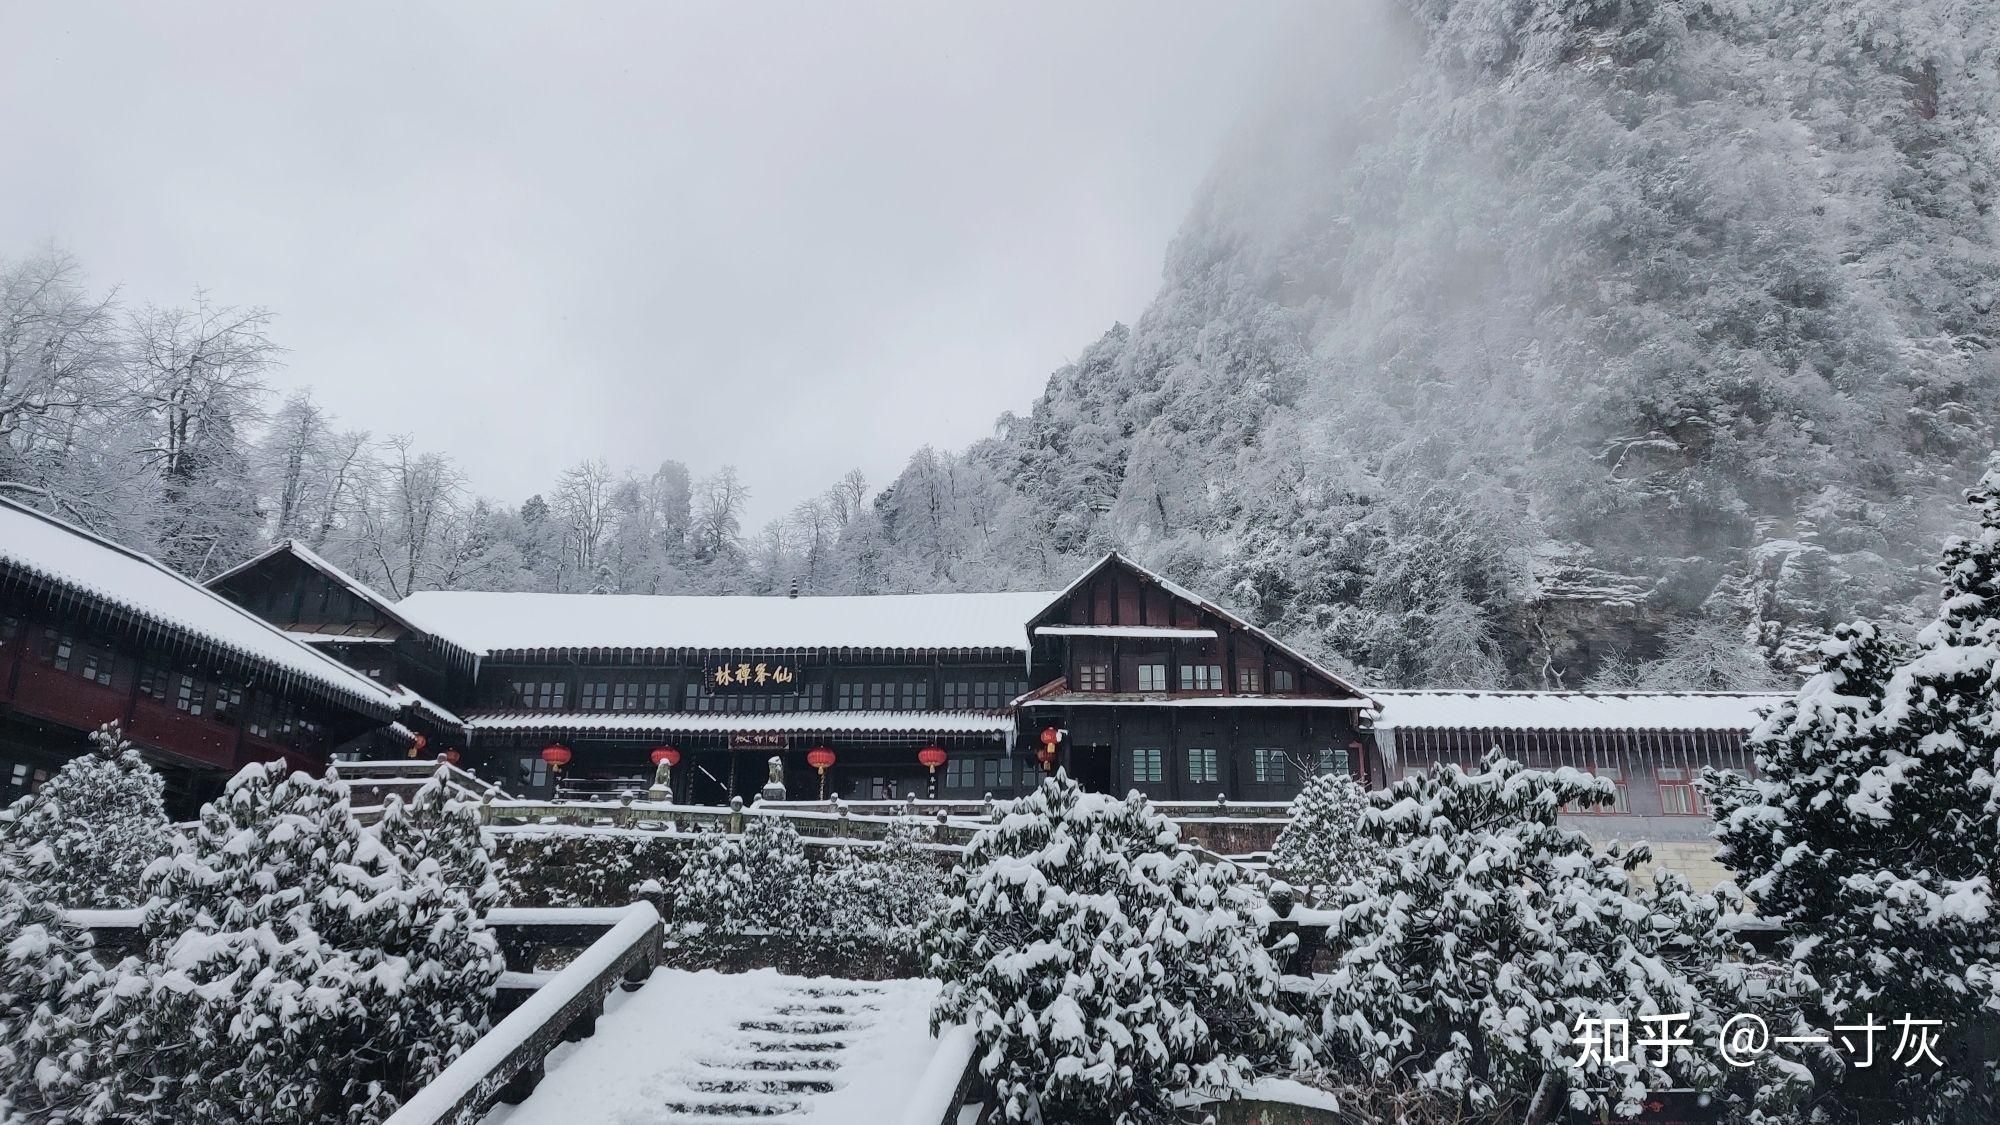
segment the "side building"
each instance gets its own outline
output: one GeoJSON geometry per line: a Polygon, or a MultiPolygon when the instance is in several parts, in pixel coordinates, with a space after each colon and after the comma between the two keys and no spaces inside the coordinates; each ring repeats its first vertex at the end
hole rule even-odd
{"type": "Polygon", "coordinates": [[[410,742],[392,725],[399,709],[392,693],[351,668],[288,637],[263,620],[146,556],[51,517],[0,498],[0,803],[20,797],[88,746],[87,732],[113,720],[165,776],[171,811],[186,816],[244,764],[281,758],[315,774],[339,753],[400,754],[410,742]]]}

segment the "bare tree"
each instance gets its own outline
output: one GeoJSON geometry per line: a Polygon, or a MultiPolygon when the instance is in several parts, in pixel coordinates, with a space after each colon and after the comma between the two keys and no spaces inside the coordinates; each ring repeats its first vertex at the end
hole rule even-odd
{"type": "Polygon", "coordinates": [[[709,563],[741,556],[741,516],[749,495],[747,487],[741,483],[733,466],[726,466],[701,482],[699,507],[694,522],[692,538],[697,558],[709,563]]]}
{"type": "Polygon", "coordinates": [[[860,468],[852,468],[823,494],[823,498],[830,516],[838,528],[845,528],[859,513],[867,493],[866,478],[860,468]]]}
{"type": "Polygon", "coordinates": [[[462,476],[447,457],[434,453],[414,454],[412,439],[405,434],[389,439],[377,495],[361,508],[363,538],[373,569],[392,595],[399,598],[432,584],[441,568],[439,562],[463,486],[462,476]]]}
{"type": "Polygon", "coordinates": [[[565,549],[571,559],[573,572],[583,581],[596,581],[613,515],[611,500],[614,479],[607,463],[600,459],[580,463],[561,474],[554,495],[554,509],[563,526],[565,549]]]}
{"type": "Polygon", "coordinates": [[[62,471],[76,459],[79,426],[106,415],[116,401],[120,357],[113,297],[92,298],[83,287],[81,268],[70,255],[51,248],[16,263],[0,262],[0,492],[30,497],[89,526],[95,526],[107,496],[62,471]]]}

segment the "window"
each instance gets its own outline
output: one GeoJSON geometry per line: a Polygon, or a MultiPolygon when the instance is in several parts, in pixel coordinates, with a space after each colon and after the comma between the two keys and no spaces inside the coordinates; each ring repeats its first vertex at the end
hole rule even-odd
{"type": "Polygon", "coordinates": [[[521,783],[528,787],[540,787],[548,785],[550,765],[538,757],[523,757],[518,760],[518,773],[521,783]]]}
{"type": "Polygon", "coordinates": [[[1271,669],[1269,673],[1270,690],[1274,692],[1291,692],[1296,690],[1296,681],[1292,671],[1284,669],[1271,669]]]}
{"type": "Polygon", "coordinates": [[[1352,773],[1349,751],[1347,747],[1331,747],[1322,749],[1319,753],[1319,774],[1326,775],[1348,776],[1352,773]]]}
{"type": "Polygon", "coordinates": [[[871,682],[868,686],[868,708],[876,710],[900,710],[920,709],[928,706],[928,681],[924,679],[904,679],[871,682]]]}
{"type": "Polygon", "coordinates": [[[1135,784],[1158,783],[1163,780],[1162,751],[1157,748],[1136,748],[1129,751],[1130,763],[1130,781],[1135,784]]]}
{"type": "Polygon", "coordinates": [[[981,764],[983,785],[986,790],[993,792],[1004,792],[1012,790],[1014,786],[1014,762],[1010,757],[1001,757],[984,759],[981,764]]]}
{"type": "Polygon", "coordinates": [[[561,681],[516,681],[513,686],[516,707],[544,710],[559,710],[565,707],[566,683],[561,681]]]}
{"type": "Polygon", "coordinates": [[[1237,674],[1237,692],[1247,694],[1262,693],[1262,670],[1257,668],[1239,668],[1237,674]]]}
{"type": "Polygon", "coordinates": [[[1658,789],[1663,813],[1670,815],[1705,815],[1700,793],[1695,784],[1694,770],[1673,768],[1661,768],[1657,770],[1658,789]]]}
{"type": "Polygon", "coordinates": [[[1142,664],[1138,666],[1138,690],[1156,692],[1167,690],[1166,664],[1142,664]]]}
{"type": "Polygon", "coordinates": [[[59,633],[55,628],[45,628],[44,633],[43,661],[59,671],[68,671],[74,655],[75,640],[68,633],[59,633]]]}
{"type": "Polygon", "coordinates": [[[841,710],[858,710],[865,708],[865,685],[855,682],[842,682],[837,686],[836,707],[841,710]]]}
{"type": "Polygon", "coordinates": [[[224,682],[219,682],[213,685],[211,696],[211,707],[212,717],[220,721],[235,723],[242,709],[243,690],[240,686],[224,682]]]}
{"type": "Polygon", "coordinates": [[[20,637],[22,629],[22,622],[20,618],[12,616],[0,615],[0,643],[12,642],[20,637]]]}
{"type": "Polygon", "coordinates": [[[581,709],[593,711],[605,710],[608,706],[609,684],[603,681],[595,681],[582,684],[579,702],[581,709]]]}
{"type": "Polygon", "coordinates": [[[1180,686],[1182,691],[1209,691],[1220,690],[1222,683],[1221,668],[1217,665],[1183,665],[1180,669],[1180,686]]]}
{"type": "Polygon", "coordinates": [[[672,684],[662,681],[647,681],[642,686],[642,706],[644,710],[654,712],[671,710],[672,684]]]}
{"type": "Polygon", "coordinates": [[[996,710],[1002,708],[1019,692],[1014,690],[1014,680],[986,680],[982,681],[956,681],[946,682],[943,687],[943,707],[950,709],[967,709],[996,710]]]}
{"type": "Polygon", "coordinates": [[[1213,783],[1219,780],[1216,750],[1209,748],[1192,748],[1187,751],[1188,779],[1193,783],[1213,783]]]}
{"type": "MultiPolygon", "coordinates": [[[[684,688],[685,711],[736,713],[784,713],[821,708],[824,697],[824,685],[816,684],[806,685],[800,693],[790,695],[750,694],[711,694],[700,682],[689,682],[684,688]]],[[[664,701],[668,696],[668,687],[660,684],[656,693],[652,690],[656,685],[648,685],[647,699],[664,701]]],[[[845,689],[852,686],[858,694],[860,685],[843,685],[842,709],[857,709],[847,705],[848,695],[845,689]]],[[[655,705],[649,702],[647,707],[652,710],[655,705]]]]}
{"type": "Polygon", "coordinates": [[[1079,665],[1077,690],[1096,692],[1108,691],[1110,686],[1109,665],[1102,663],[1088,663],[1079,665]]]}
{"type": "Polygon", "coordinates": [[[953,757],[946,762],[945,787],[953,789],[971,789],[976,787],[978,760],[970,757],[953,757]]]}
{"type": "Polygon", "coordinates": [[[175,704],[177,709],[193,716],[203,715],[207,703],[208,689],[206,682],[193,675],[186,673],[179,673],[175,679],[175,704]]]}
{"type": "Polygon", "coordinates": [[[1261,748],[1253,750],[1253,775],[1256,782],[1266,784],[1285,784],[1287,775],[1285,752],[1281,749],[1271,749],[1261,748]]]}

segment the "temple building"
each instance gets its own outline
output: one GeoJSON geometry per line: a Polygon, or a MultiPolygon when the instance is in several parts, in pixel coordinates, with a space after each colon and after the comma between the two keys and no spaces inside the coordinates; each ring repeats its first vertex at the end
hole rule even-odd
{"type": "Polygon", "coordinates": [[[1094,789],[1179,801],[1286,802],[1313,775],[1345,772],[1373,788],[1442,760],[1470,765],[1495,745],[1534,766],[1573,765],[1617,782],[1618,806],[1581,820],[1594,834],[1690,843],[1706,836],[1705,811],[1693,782],[1703,766],[1749,767],[1743,739],[1776,696],[1707,693],[1411,691],[1364,688],[1208,599],[1113,553],[1058,591],[866,596],[674,596],[431,591],[387,600],[302,545],[286,541],[199,587],[145,557],[16,505],[0,506],[0,782],[18,793],[83,746],[82,732],[113,718],[167,769],[178,793],[196,800],[244,762],[279,755],[312,769],[337,756],[445,756],[520,795],[639,793],[654,785],[656,760],[671,759],[674,800],[710,804],[760,794],[774,758],[789,797],[982,799],[1020,794],[1058,767],[1094,789]]]}
{"type": "Polygon", "coordinates": [[[225,778],[250,762],[280,759],[316,773],[336,754],[401,755],[414,740],[399,723],[397,698],[378,683],[150,558],[53,518],[0,498],[0,804],[31,790],[69,758],[88,749],[87,734],[112,721],[165,777],[170,810],[185,816],[218,791],[225,778]]]}

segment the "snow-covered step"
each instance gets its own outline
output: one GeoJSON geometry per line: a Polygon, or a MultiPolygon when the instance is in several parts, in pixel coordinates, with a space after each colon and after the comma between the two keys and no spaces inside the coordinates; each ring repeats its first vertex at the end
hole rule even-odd
{"type": "Polygon", "coordinates": [[[936,985],[921,981],[862,982],[787,977],[768,970],[742,974],[658,970],[640,991],[619,997],[600,1020],[597,1035],[551,1058],[547,1076],[532,1097],[518,1107],[499,1107],[485,1119],[491,1125],[570,1125],[585,1119],[627,1125],[870,1125],[899,1116],[898,1098],[914,1088],[937,1048],[926,1032],[936,985]]]}

